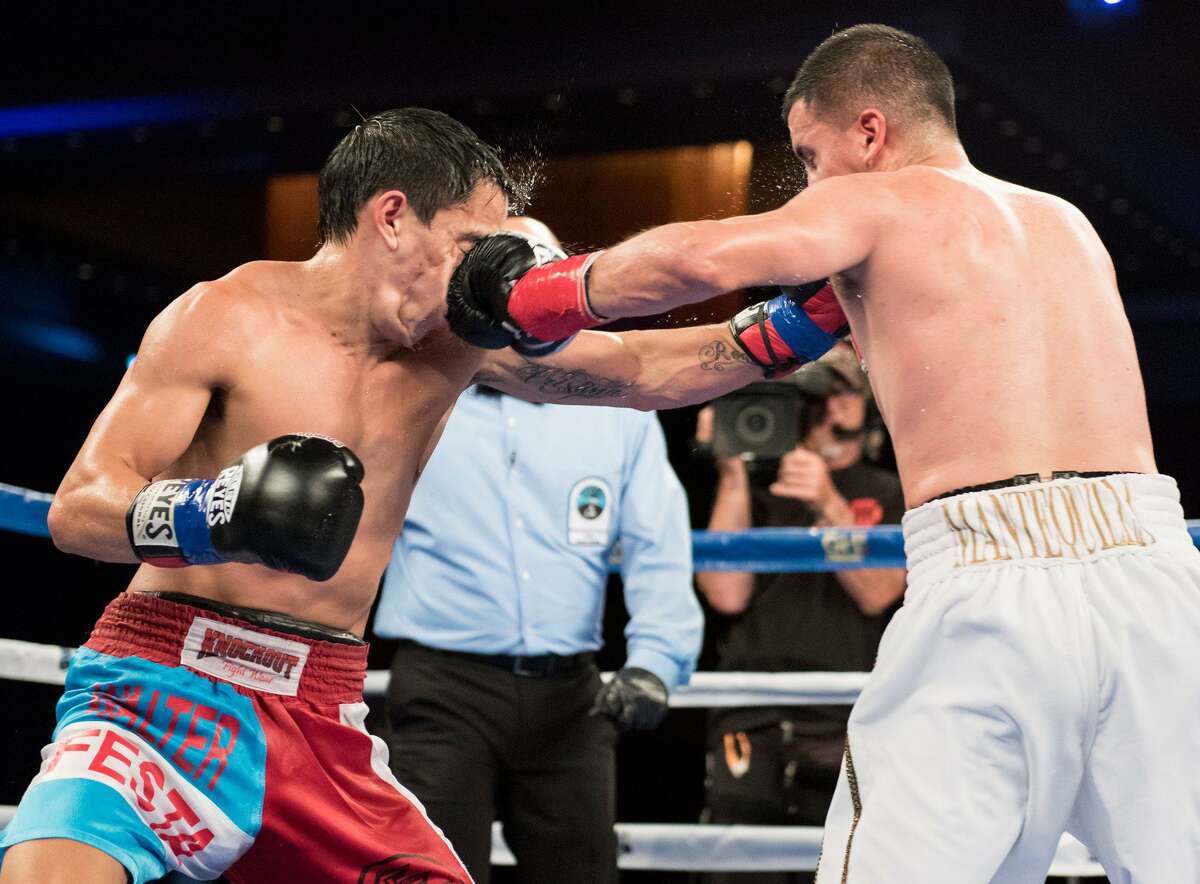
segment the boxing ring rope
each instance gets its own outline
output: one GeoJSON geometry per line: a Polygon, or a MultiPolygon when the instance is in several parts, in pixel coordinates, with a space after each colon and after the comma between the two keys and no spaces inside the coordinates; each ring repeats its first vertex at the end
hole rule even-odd
{"type": "MultiPolygon", "coordinates": [[[[617,823],[619,865],[621,869],[681,871],[812,871],[820,854],[821,827],[617,823]]],[[[819,572],[849,568],[904,567],[903,541],[899,526],[880,526],[871,528],[829,529],[758,528],[740,532],[693,532],[694,569],[763,572],[819,572]]],[[[772,673],[700,672],[670,696],[671,708],[701,708],[827,704],[852,704],[864,686],[870,673],[822,672],[772,673]]],[[[73,648],[0,638],[0,679],[62,685],[73,648]]],[[[47,538],[46,515],[53,496],[0,483],[0,529],[47,538]]],[[[1080,842],[1064,834],[1049,872],[1052,876],[1103,877],[1103,871],[1080,842]]],[[[516,862],[503,839],[502,826],[494,824],[492,862],[498,865],[512,865],[516,862]]],[[[387,670],[371,670],[367,675],[363,694],[378,697],[385,693],[390,675],[387,670]]],[[[1187,522],[1193,542],[1200,546],[1200,519],[1187,522]]],[[[6,826],[16,808],[0,804],[0,826],[6,826]]]]}

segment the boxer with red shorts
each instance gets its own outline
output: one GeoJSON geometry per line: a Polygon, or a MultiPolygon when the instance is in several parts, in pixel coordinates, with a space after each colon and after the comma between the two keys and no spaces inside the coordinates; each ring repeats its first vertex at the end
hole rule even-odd
{"type": "Polygon", "coordinates": [[[54,740],[43,752],[43,763],[3,840],[6,845],[38,838],[71,838],[104,851],[123,865],[135,883],[155,879],[172,870],[205,880],[223,875],[232,882],[275,881],[284,870],[291,881],[469,880],[451,847],[427,819],[419,802],[390,775],[385,745],[362,726],[368,710],[361,696],[368,648],[359,638],[278,615],[176,595],[125,593],[113,601],[70,666],[54,740]],[[320,839],[308,834],[313,820],[320,820],[320,839]]]}
{"type": "MultiPolygon", "coordinates": [[[[438,112],[410,108],[379,113],[345,136],[319,175],[321,248],[306,262],[252,262],[180,296],[150,323],[136,358],[65,476],[49,513],[49,529],[59,549],[102,561],[141,563],[124,595],[113,603],[70,668],[53,743],[0,844],[0,884],[144,882],[170,870],[201,879],[221,872],[233,881],[358,882],[393,880],[465,882],[470,877],[416,803],[387,776],[384,750],[362,732],[363,630],[418,476],[459,393],[480,379],[532,400],[653,408],[704,401],[754,380],[761,372],[724,325],[609,335],[553,318],[588,305],[568,273],[569,298],[535,298],[519,313],[539,335],[522,335],[502,357],[464,343],[462,298],[447,303],[452,273],[464,280],[463,256],[501,227],[508,210],[509,181],[498,157],[467,128],[438,112]],[[588,364],[620,377],[619,381],[589,375],[588,364]]],[[[778,342],[780,329],[810,329],[814,319],[793,299],[741,324],[743,333],[778,342]]],[[[820,353],[790,343],[771,351],[789,365],[820,353]]],[[[549,260],[519,236],[517,260],[526,269],[549,260]]],[[[832,343],[832,337],[814,332],[805,338],[815,351],[832,343]]]]}

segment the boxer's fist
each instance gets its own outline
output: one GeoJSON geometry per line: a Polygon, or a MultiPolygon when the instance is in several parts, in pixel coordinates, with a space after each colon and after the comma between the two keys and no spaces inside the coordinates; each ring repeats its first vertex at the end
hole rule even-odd
{"type": "Polygon", "coordinates": [[[347,447],[323,437],[297,434],[278,437],[254,448],[213,479],[174,479],[152,483],[136,496],[126,517],[132,545],[143,562],[168,567],[237,561],[295,573],[320,582],[335,575],[351,546],[363,508],[363,465],[347,447]]]}
{"type": "Polygon", "coordinates": [[[668,691],[664,683],[655,675],[647,670],[635,667],[625,667],[614,674],[612,678],[598,693],[589,714],[605,716],[614,722],[620,730],[651,729],[658,726],[668,711],[668,691]]]}
{"type": "Polygon", "coordinates": [[[252,449],[233,467],[242,466],[240,486],[225,518],[210,519],[213,547],[227,560],[262,564],[270,568],[298,573],[318,582],[331,578],[343,562],[354,537],[363,507],[363,495],[360,484],[365,474],[361,463],[351,450],[334,441],[317,436],[286,435],[252,449]]]}
{"type": "Polygon", "coordinates": [[[848,330],[847,320],[831,287],[824,280],[802,286],[785,287],[781,295],[768,301],[753,305],[737,314],[729,323],[730,332],[743,351],[762,368],[767,378],[787,373],[810,361],[817,359],[834,346],[848,330]]]}
{"type": "Polygon", "coordinates": [[[467,254],[450,279],[447,302],[447,319],[452,330],[467,342],[486,349],[499,349],[510,345],[525,355],[546,355],[566,344],[574,333],[601,323],[602,319],[591,312],[587,302],[585,281],[587,268],[598,252],[568,258],[552,247],[515,232],[502,232],[482,238],[467,254]]]}

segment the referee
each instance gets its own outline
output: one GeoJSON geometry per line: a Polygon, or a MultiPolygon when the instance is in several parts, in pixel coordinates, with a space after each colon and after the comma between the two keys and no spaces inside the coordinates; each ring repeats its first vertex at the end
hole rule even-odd
{"type": "Polygon", "coordinates": [[[477,882],[489,882],[492,820],[499,818],[523,882],[590,883],[616,881],[614,742],[618,729],[655,727],[666,713],[668,690],[687,681],[699,652],[704,621],[692,588],[690,536],[685,495],[667,460],[663,435],[655,415],[625,409],[532,404],[477,386],[462,394],[416,490],[387,574],[374,627],[377,635],[401,639],[393,664],[388,699],[392,768],[398,780],[421,800],[477,882]],[[601,627],[610,554],[618,542],[627,611],[627,664],[603,687],[592,657],[602,643],[601,627]]]}

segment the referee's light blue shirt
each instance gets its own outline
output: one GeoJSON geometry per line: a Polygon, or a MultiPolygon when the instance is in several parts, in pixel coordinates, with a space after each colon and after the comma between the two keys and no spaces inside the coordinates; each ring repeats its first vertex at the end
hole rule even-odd
{"type": "Polygon", "coordinates": [[[393,550],[374,627],[379,636],[410,639],[435,648],[510,655],[571,654],[599,649],[609,556],[619,542],[625,600],[629,615],[626,665],[651,670],[670,688],[687,682],[699,653],[704,619],[692,588],[691,544],[685,493],[668,462],[662,430],[655,416],[627,409],[534,404],[472,388],[461,396],[413,495],[403,533],[393,550]]]}

